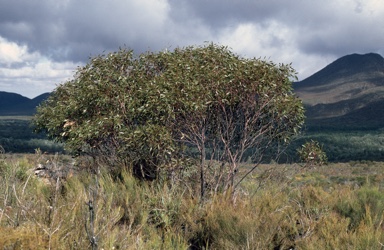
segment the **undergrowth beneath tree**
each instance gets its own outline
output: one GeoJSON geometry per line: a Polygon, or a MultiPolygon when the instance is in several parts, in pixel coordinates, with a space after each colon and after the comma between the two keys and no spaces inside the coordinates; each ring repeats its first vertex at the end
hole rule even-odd
{"type": "MultiPolygon", "coordinates": [[[[92,249],[91,235],[96,238],[98,249],[380,249],[384,241],[383,220],[384,198],[382,194],[384,174],[382,163],[370,162],[355,162],[322,166],[310,169],[303,169],[296,165],[263,165],[246,181],[239,187],[234,196],[230,193],[214,193],[202,204],[199,199],[199,185],[194,182],[193,173],[184,173],[184,177],[179,179],[174,175],[172,180],[165,176],[159,180],[151,182],[144,182],[132,177],[131,173],[123,171],[117,179],[101,167],[96,184],[95,175],[86,170],[82,170],[73,175],[46,181],[35,176],[33,170],[37,164],[53,158],[53,156],[23,155],[2,155],[0,162],[0,249],[92,249]],[[89,201],[93,200],[94,218],[90,218],[89,201]],[[90,222],[94,230],[90,236],[90,222]],[[189,174],[190,179],[183,178],[189,174]]],[[[56,164],[68,164],[68,157],[56,158],[56,164]]],[[[242,171],[246,171],[247,166],[243,166],[242,171]]]]}

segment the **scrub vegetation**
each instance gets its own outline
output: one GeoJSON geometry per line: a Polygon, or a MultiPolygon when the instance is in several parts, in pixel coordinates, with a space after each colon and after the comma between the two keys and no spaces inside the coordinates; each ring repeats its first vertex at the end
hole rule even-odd
{"type": "MultiPolygon", "coordinates": [[[[357,162],[333,164],[304,169],[297,165],[261,165],[241,186],[233,196],[227,193],[212,194],[206,202],[200,203],[198,179],[194,178],[196,171],[192,170],[174,178],[172,182],[161,179],[153,182],[139,180],[126,171],[122,172],[118,179],[103,169],[96,179],[86,166],[90,161],[83,162],[75,174],[54,179],[38,178],[32,171],[37,164],[50,162],[57,167],[69,165],[73,159],[67,156],[39,155],[10,155],[4,154],[0,163],[0,246],[4,249],[290,249],[380,249],[384,242],[383,219],[384,205],[383,184],[384,177],[383,164],[375,162],[357,162]],[[89,200],[93,201],[94,215],[90,217],[89,200]]],[[[241,166],[241,171],[247,171],[249,165],[241,166]]]]}
{"type": "Polygon", "coordinates": [[[38,148],[34,154],[25,155],[7,154],[3,149],[0,156],[0,246],[4,249],[343,249],[380,249],[384,240],[382,225],[384,206],[384,196],[381,191],[384,175],[380,162],[358,162],[328,165],[324,145],[314,140],[306,140],[291,153],[288,144],[295,141],[304,123],[304,110],[301,102],[292,91],[292,80],[296,75],[290,65],[279,65],[258,59],[246,59],[234,54],[226,47],[209,44],[204,46],[180,48],[170,51],[134,55],[133,51],[121,49],[117,52],[92,58],[86,66],[79,68],[73,79],[59,86],[38,109],[33,121],[36,131],[43,132],[64,146],[68,155],[46,154],[38,148]],[[297,159],[298,163],[278,164],[285,156],[297,159]]]}

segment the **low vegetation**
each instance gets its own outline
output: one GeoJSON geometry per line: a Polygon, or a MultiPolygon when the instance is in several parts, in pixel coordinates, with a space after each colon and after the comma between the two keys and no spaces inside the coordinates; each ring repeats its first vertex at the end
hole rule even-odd
{"type": "MultiPolygon", "coordinates": [[[[76,174],[54,179],[38,178],[33,171],[38,164],[49,164],[56,167],[72,163],[73,159],[67,156],[37,155],[1,155],[0,168],[0,248],[5,249],[192,249],[380,249],[384,244],[383,218],[384,206],[383,183],[384,177],[383,164],[375,162],[355,162],[329,165],[303,169],[297,165],[262,165],[248,180],[244,182],[233,198],[226,193],[214,194],[203,204],[199,202],[198,186],[193,177],[196,173],[192,171],[183,173],[184,176],[190,176],[187,181],[178,179],[179,175],[173,176],[173,182],[160,181],[148,183],[135,179],[129,172],[124,172],[117,178],[102,170],[99,175],[90,174],[87,161],[80,163],[76,174]],[[90,200],[93,206],[90,211],[90,200]]],[[[247,165],[240,169],[246,171],[247,165]]]]}

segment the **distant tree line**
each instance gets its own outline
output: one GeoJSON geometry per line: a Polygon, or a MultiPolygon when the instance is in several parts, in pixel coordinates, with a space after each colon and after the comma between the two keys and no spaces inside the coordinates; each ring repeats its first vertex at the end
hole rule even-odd
{"type": "Polygon", "coordinates": [[[41,149],[44,152],[54,153],[57,152],[63,152],[64,150],[62,145],[49,141],[45,133],[34,133],[33,125],[31,124],[31,120],[27,120],[15,119],[8,118],[6,119],[0,119],[0,145],[4,148],[5,152],[10,153],[34,153],[37,148],[41,149]]]}

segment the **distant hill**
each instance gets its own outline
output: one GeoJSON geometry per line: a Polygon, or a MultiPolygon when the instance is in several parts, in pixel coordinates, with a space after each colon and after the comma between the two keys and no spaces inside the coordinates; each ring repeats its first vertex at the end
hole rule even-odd
{"type": "Polygon", "coordinates": [[[34,98],[30,99],[19,94],[0,91],[0,116],[29,116],[34,114],[38,105],[43,101],[47,99],[50,93],[45,93],[34,98]]]}
{"type": "Polygon", "coordinates": [[[309,127],[321,128],[344,129],[376,129],[384,127],[384,117],[382,117],[384,112],[384,59],[381,55],[372,53],[362,55],[358,54],[348,55],[340,58],[316,73],[302,81],[294,83],[294,89],[296,93],[303,101],[306,107],[307,123],[309,127]]]}
{"type": "MultiPolygon", "coordinates": [[[[343,130],[354,129],[375,129],[384,128],[384,59],[381,55],[373,53],[366,54],[355,54],[347,55],[338,59],[316,73],[302,81],[294,83],[294,91],[303,101],[306,108],[307,126],[313,129],[339,129],[343,130]]],[[[33,115],[37,106],[49,96],[48,92],[33,99],[29,99],[18,94],[5,92],[0,92],[0,115],[33,115]]]]}

